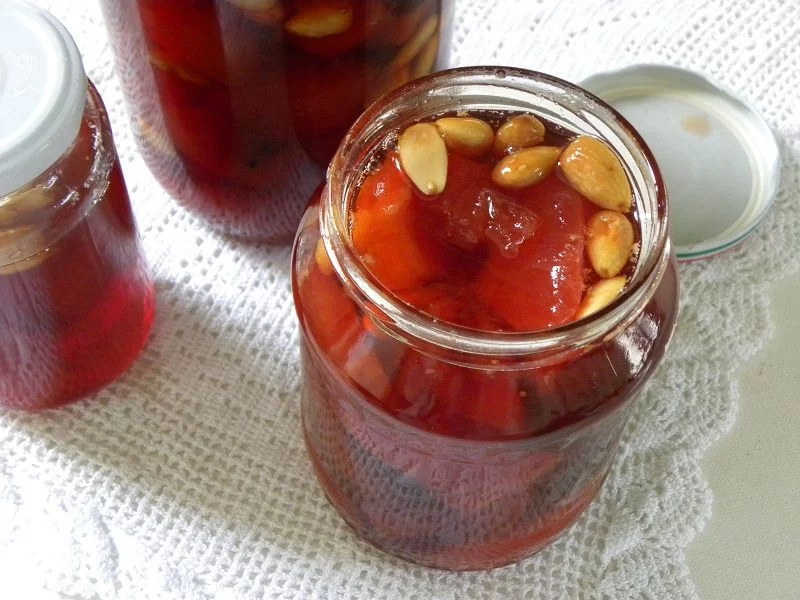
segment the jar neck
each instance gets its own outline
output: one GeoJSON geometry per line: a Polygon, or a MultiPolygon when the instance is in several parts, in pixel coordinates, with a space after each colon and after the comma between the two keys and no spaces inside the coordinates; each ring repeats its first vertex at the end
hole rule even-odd
{"type": "Polygon", "coordinates": [[[89,81],[81,125],[66,151],[45,171],[26,185],[0,197],[0,230],[11,230],[14,234],[10,242],[0,245],[0,268],[26,260],[50,247],[65,235],[102,199],[109,184],[111,172],[116,158],[108,117],[96,88],[89,81]]]}
{"type": "Polygon", "coordinates": [[[569,83],[547,75],[526,70],[491,67],[469,67],[444,71],[409,83],[373,104],[350,129],[329,166],[327,185],[321,200],[321,232],[335,268],[349,294],[388,334],[421,351],[455,363],[528,367],[556,363],[624,330],[639,316],[654,294],[670,261],[666,193],[652,154],[632,127],[613,109],[589,93],[569,83]],[[443,322],[410,308],[381,286],[361,261],[352,244],[349,227],[351,205],[357,185],[371,157],[410,123],[461,110],[533,112],[566,134],[590,134],[603,139],[619,154],[631,182],[641,233],[640,247],[636,267],[625,291],[614,303],[585,319],[556,328],[528,333],[483,332],[443,322]]]}

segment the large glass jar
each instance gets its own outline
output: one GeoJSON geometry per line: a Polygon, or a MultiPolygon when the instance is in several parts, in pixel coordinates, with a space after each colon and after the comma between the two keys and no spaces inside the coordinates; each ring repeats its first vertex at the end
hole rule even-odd
{"type": "Polygon", "coordinates": [[[538,73],[514,69],[468,68],[442,72],[411,83],[371,107],[353,126],[332,162],[326,187],[307,209],[294,247],[293,290],[300,323],[303,373],[302,420],[307,449],[326,497],[358,534],[389,553],[426,565],[457,570],[492,568],[520,560],[547,545],[577,519],[598,492],[606,476],[632,403],[661,361],[676,320],[678,285],[670,242],[665,191],[654,159],[636,132],[609,106],[572,84],[538,73]],[[402,303],[378,284],[353,249],[348,218],[354,190],[376,145],[413,122],[460,110],[531,111],[556,130],[600,136],[619,154],[632,185],[641,236],[638,261],[625,292],[610,306],[580,321],[549,330],[531,333],[490,333],[448,325],[402,303]],[[447,397],[481,394],[486,403],[509,380],[526,400],[527,431],[505,437],[466,439],[437,433],[415,425],[413,411],[447,397]]]}
{"type": "Polygon", "coordinates": [[[85,75],[78,50],[68,33],[52,16],[24,3],[0,1],[0,64],[5,68],[0,79],[0,208],[0,408],[39,410],[62,405],[95,391],[114,380],[137,358],[149,337],[154,314],[154,288],[144,257],[103,102],[85,75]]]}
{"type": "Polygon", "coordinates": [[[410,79],[446,65],[452,27],[452,0],[101,0],[119,74],[128,102],[134,131],[147,164],[165,187],[187,207],[205,217],[215,228],[233,235],[272,241],[291,240],[309,195],[322,180],[325,168],[348,127],[375,98],[410,79]]]}

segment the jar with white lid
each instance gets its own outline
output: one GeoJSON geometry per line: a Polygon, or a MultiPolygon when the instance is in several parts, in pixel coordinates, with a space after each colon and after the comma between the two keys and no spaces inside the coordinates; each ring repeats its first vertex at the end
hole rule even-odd
{"type": "Polygon", "coordinates": [[[153,285],[143,255],[104,105],[95,87],[87,79],[78,49],[67,31],[51,14],[17,0],[0,0],[0,223],[0,408],[39,410],[67,404],[99,389],[122,374],[140,353],[149,336],[154,313],[153,285]]]}

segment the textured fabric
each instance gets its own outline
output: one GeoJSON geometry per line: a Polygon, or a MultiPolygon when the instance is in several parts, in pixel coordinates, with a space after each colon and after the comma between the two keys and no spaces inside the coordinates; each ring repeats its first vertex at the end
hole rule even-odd
{"type": "Polygon", "coordinates": [[[767,284],[798,269],[800,168],[800,4],[789,0],[674,1],[610,0],[587,2],[460,0],[455,55],[458,64],[499,63],[531,67],[576,81],[595,72],[641,61],[686,66],[710,75],[754,104],[780,136],[784,179],[774,210],[746,243],[716,258],[681,266],[683,313],[663,368],[636,405],[612,472],[600,496],[568,534],[540,554],[517,565],[487,573],[452,574],[415,567],[380,553],[355,537],[327,503],[313,477],[299,432],[297,332],[289,284],[289,249],[238,244],[208,231],[159,188],[135,150],[98,7],[93,0],[38,0],[62,20],[77,39],[89,71],[107,103],[147,254],[157,282],[159,307],[153,339],[144,355],[124,377],[90,401],[54,413],[0,415],[0,589],[31,589],[30,598],[39,586],[70,598],[459,598],[696,598],[684,551],[711,516],[712,493],[698,463],[706,449],[733,425],[737,405],[736,372],[771,336],[767,284]]]}

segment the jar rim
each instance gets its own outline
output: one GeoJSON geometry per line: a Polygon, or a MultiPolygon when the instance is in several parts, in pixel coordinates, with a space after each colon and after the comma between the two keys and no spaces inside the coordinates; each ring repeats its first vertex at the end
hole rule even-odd
{"type": "Polygon", "coordinates": [[[624,329],[639,315],[653,295],[669,262],[671,249],[668,233],[668,210],[664,183],[651,151],[629,122],[613,108],[586,90],[554,76],[530,70],[498,66],[451,68],[410,82],[374,102],[351,127],[338,149],[329,167],[327,185],[322,197],[320,223],[322,236],[335,270],[350,295],[387,333],[427,354],[447,355],[447,360],[471,364],[477,359],[489,359],[507,369],[510,362],[533,361],[542,366],[562,360],[565,354],[572,354],[624,329]],[[549,329],[530,332],[487,332],[443,322],[403,303],[374,278],[355,251],[350,238],[348,208],[361,168],[390,131],[409,125],[423,117],[459,110],[475,105],[490,110],[502,101],[524,110],[540,114],[548,108],[547,120],[573,118],[612,146],[620,157],[634,189],[639,220],[643,229],[639,260],[625,290],[612,304],[583,319],[549,329]],[[487,97],[493,87],[498,94],[487,97]]]}

